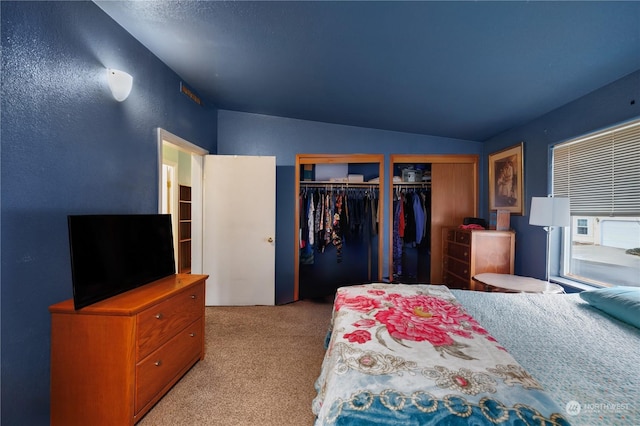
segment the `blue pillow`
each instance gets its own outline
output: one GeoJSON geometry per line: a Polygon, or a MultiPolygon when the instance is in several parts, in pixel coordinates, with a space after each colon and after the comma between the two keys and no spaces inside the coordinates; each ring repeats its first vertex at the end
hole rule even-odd
{"type": "Polygon", "coordinates": [[[595,290],[584,291],[580,293],[580,297],[591,305],[620,320],[640,328],[640,287],[618,286],[617,287],[603,288],[595,290]]]}

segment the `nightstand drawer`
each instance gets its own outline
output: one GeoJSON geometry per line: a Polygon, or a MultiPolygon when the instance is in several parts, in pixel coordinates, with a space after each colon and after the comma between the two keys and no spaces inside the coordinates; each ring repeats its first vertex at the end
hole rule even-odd
{"type": "Polygon", "coordinates": [[[137,316],[138,328],[138,347],[137,360],[142,359],[169,339],[178,331],[202,316],[204,303],[204,283],[201,283],[166,300],[142,312],[137,316]]]}

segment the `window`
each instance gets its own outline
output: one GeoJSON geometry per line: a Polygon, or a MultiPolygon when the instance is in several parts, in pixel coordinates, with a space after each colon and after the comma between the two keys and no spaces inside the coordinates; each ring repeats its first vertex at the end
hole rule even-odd
{"type": "Polygon", "coordinates": [[[603,286],[617,285],[640,286],[640,258],[637,254],[640,248],[640,119],[559,144],[552,148],[552,189],[555,196],[569,196],[572,220],[571,231],[563,238],[561,275],[571,279],[603,286]]]}
{"type": "Polygon", "coordinates": [[[578,219],[577,222],[576,233],[580,235],[589,235],[588,228],[588,220],[586,219],[578,219]]]}

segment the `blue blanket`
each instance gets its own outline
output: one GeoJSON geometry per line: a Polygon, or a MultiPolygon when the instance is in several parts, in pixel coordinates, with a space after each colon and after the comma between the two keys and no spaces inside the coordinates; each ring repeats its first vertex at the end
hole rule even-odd
{"type": "Polygon", "coordinates": [[[525,369],[535,377],[566,413],[573,426],[640,425],[640,376],[636,372],[640,365],[640,329],[618,320],[591,306],[576,294],[518,294],[492,293],[452,290],[455,297],[490,333],[500,341],[525,369]]]}

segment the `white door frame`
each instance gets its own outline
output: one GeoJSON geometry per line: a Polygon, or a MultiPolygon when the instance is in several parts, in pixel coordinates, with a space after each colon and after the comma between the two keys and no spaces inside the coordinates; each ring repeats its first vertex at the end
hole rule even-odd
{"type": "Polygon", "coordinates": [[[208,151],[188,141],[161,128],[157,128],[158,157],[158,213],[162,212],[162,184],[163,148],[165,144],[172,144],[175,148],[191,154],[192,209],[192,273],[198,274],[202,272],[202,239],[203,234],[202,213],[203,207],[202,192],[203,170],[204,156],[210,153],[208,151]]]}
{"type": "MultiPolygon", "coordinates": [[[[172,230],[178,230],[178,195],[179,194],[177,182],[178,163],[168,160],[163,158],[161,182],[162,190],[162,200],[159,206],[159,213],[166,213],[171,214],[172,230]],[[165,174],[165,166],[168,173],[165,174]]],[[[177,263],[178,255],[178,244],[179,236],[177,231],[173,233],[174,257],[177,263]]]]}

